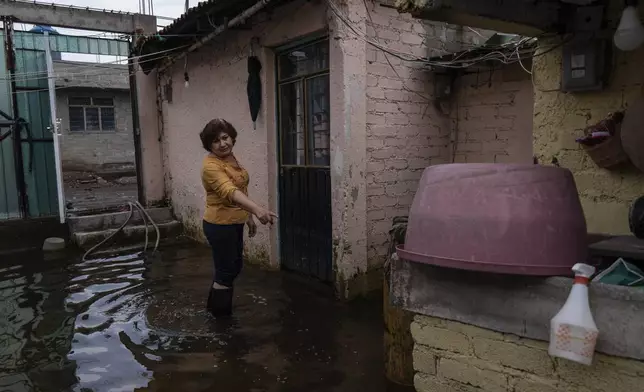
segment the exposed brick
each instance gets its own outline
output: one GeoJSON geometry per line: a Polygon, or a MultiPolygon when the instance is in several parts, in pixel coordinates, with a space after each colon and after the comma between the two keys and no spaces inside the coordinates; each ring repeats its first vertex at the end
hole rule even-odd
{"type": "Polygon", "coordinates": [[[368,197],[373,206],[378,207],[390,207],[396,205],[397,201],[397,199],[393,197],[382,195],[383,196],[378,196],[368,197]]]}
{"type": "Polygon", "coordinates": [[[389,159],[395,156],[395,153],[389,148],[385,149],[381,149],[372,151],[370,155],[371,158],[376,160],[380,160],[389,159]]]}
{"type": "Polygon", "coordinates": [[[472,152],[481,152],[483,147],[482,143],[480,142],[461,142],[463,143],[458,143],[457,147],[459,152],[465,153],[472,152]]]}
{"type": "Polygon", "coordinates": [[[541,350],[525,346],[512,342],[504,342],[482,338],[472,339],[476,356],[483,360],[487,360],[509,367],[522,370],[541,375],[553,375],[554,367],[551,359],[546,350],[541,350]]]}
{"type": "Polygon", "coordinates": [[[421,392],[482,392],[481,390],[475,387],[462,384],[458,384],[452,381],[438,378],[438,377],[421,373],[417,373],[414,377],[414,386],[416,391],[421,392]]]}
{"type": "Polygon", "coordinates": [[[516,392],[550,392],[569,391],[574,390],[572,385],[568,386],[562,385],[558,385],[557,381],[551,380],[537,380],[526,377],[521,377],[513,380],[511,378],[510,382],[513,386],[513,390],[516,392]]]}
{"type": "Polygon", "coordinates": [[[367,97],[375,99],[383,99],[385,98],[385,94],[384,90],[378,87],[369,87],[366,89],[366,93],[367,97]]]}
{"type": "Polygon", "coordinates": [[[403,159],[390,159],[385,162],[386,169],[394,169],[399,170],[406,169],[408,168],[408,164],[407,160],[403,159]]]}
{"type": "Polygon", "coordinates": [[[489,152],[506,152],[509,146],[509,142],[504,140],[495,140],[493,141],[487,141],[482,143],[482,152],[486,153],[489,152]]]}
{"type": "Polygon", "coordinates": [[[403,33],[400,38],[402,42],[411,45],[419,45],[423,44],[424,39],[419,35],[418,34],[408,33],[403,33]]]}
{"type": "Polygon", "coordinates": [[[401,112],[405,113],[406,114],[414,114],[421,113],[422,109],[421,105],[415,103],[411,104],[403,103],[399,103],[398,106],[401,112]]]}
{"type": "Polygon", "coordinates": [[[416,169],[424,169],[429,166],[430,166],[431,162],[428,158],[412,158],[407,160],[409,169],[415,170],[416,169]]]}
{"type": "Polygon", "coordinates": [[[367,172],[370,173],[376,173],[381,171],[385,169],[385,164],[382,162],[369,161],[371,162],[367,162],[367,172]]]}
{"type": "Polygon", "coordinates": [[[415,343],[429,347],[454,353],[471,354],[472,350],[471,344],[467,336],[461,333],[447,329],[439,328],[429,325],[422,325],[416,321],[411,324],[411,332],[415,343]]]}
{"type": "Polygon", "coordinates": [[[383,189],[387,195],[394,196],[399,196],[408,194],[415,191],[417,186],[415,182],[400,182],[392,185],[388,185],[383,189]]]}
{"type": "MultiPolygon", "coordinates": [[[[382,126],[386,124],[386,119],[384,115],[385,114],[381,114],[367,113],[366,121],[368,125],[382,126]]],[[[375,127],[371,129],[376,129],[376,127],[375,127]]]]}
{"type": "Polygon", "coordinates": [[[492,370],[479,368],[468,363],[460,362],[456,360],[448,358],[441,358],[438,363],[438,375],[443,377],[480,388],[484,391],[489,392],[507,392],[508,382],[508,376],[492,370]]]}
{"type": "Polygon", "coordinates": [[[368,185],[367,188],[367,195],[370,196],[375,196],[384,195],[385,193],[385,186],[381,185],[368,185]]]}
{"type": "Polygon", "coordinates": [[[430,351],[426,347],[418,345],[415,345],[413,351],[413,360],[414,370],[429,375],[436,375],[436,365],[437,357],[430,351]]]}
{"type": "Polygon", "coordinates": [[[407,207],[399,207],[397,208],[390,208],[385,211],[386,213],[386,218],[389,219],[393,219],[394,217],[403,216],[407,216],[409,213],[409,208],[407,207]]]}
{"type": "Polygon", "coordinates": [[[367,211],[367,220],[370,222],[386,219],[386,215],[385,210],[377,210],[371,209],[367,211]]]}
{"type": "Polygon", "coordinates": [[[388,114],[386,115],[385,116],[385,124],[390,125],[407,125],[410,123],[410,119],[408,115],[400,114],[388,114]]]}
{"type": "Polygon", "coordinates": [[[372,136],[367,138],[367,148],[370,149],[376,149],[384,147],[385,143],[385,139],[378,139],[372,136]]]}
{"type": "Polygon", "coordinates": [[[378,79],[378,87],[386,89],[402,90],[403,88],[403,82],[399,80],[390,78],[381,77],[379,78],[378,79]]]}
{"type": "Polygon", "coordinates": [[[472,131],[468,131],[465,136],[465,140],[470,141],[495,141],[497,138],[497,132],[493,130],[482,129],[480,130],[472,131]]]}
{"type": "Polygon", "coordinates": [[[378,38],[393,41],[399,41],[400,37],[401,36],[397,33],[393,31],[384,29],[378,29],[377,33],[376,34],[378,38]]]}
{"type": "Polygon", "coordinates": [[[394,19],[390,21],[390,23],[389,27],[399,30],[403,31],[407,31],[409,32],[413,31],[413,23],[396,19],[394,19]]]}
{"type": "Polygon", "coordinates": [[[410,97],[412,93],[404,91],[401,91],[399,88],[395,90],[385,90],[385,95],[386,99],[393,101],[410,101],[410,97]]]}
{"type": "MultiPolygon", "coordinates": [[[[384,139],[384,143],[386,147],[402,147],[406,146],[406,140],[402,138],[394,136],[395,137],[388,137],[384,139]]],[[[395,132],[400,128],[396,128],[391,130],[395,132]]]]}
{"type": "Polygon", "coordinates": [[[378,102],[373,105],[376,112],[391,113],[398,113],[400,112],[398,107],[399,106],[394,103],[378,102]]]}

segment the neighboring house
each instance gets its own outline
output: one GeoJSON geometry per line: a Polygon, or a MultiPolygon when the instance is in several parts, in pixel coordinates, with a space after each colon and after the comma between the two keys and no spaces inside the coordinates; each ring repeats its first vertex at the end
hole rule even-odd
{"type": "Polygon", "coordinates": [[[240,131],[235,153],[251,175],[250,196],[261,204],[277,211],[280,217],[277,227],[262,230],[248,245],[248,259],[277,267],[281,267],[334,283],[340,297],[350,297],[380,286],[392,217],[407,214],[424,167],[463,158],[478,147],[480,160],[531,161],[531,126],[515,119],[521,112],[513,107],[519,102],[532,112],[530,75],[509,76],[500,71],[493,76],[502,84],[491,89],[473,85],[461,99],[461,112],[438,109],[435,76],[421,61],[401,61],[404,56],[423,58],[438,56],[482,43],[493,34],[487,31],[473,31],[450,25],[417,20],[390,7],[388,2],[355,0],[327,2],[298,0],[274,2],[256,14],[256,1],[233,1],[212,0],[201,3],[169,26],[137,47],[140,55],[176,48],[177,54],[194,43],[184,35],[206,35],[244,12],[245,25],[230,27],[170,67],[162,61],[143,64],[145,72],[160,68],[158,89],[162,92],[162,135],[167,194],[178,217],[195,237],[201,238],[201,218],[204,207],[204,194],[199,175],[204,152],[197,135],[212,117],[225,117],[240,131]],[[247,57],[253,52],[262,63],[262,104],[256,128],[251,120],[246,87],[248,78],[247,57]],[[469,142],[485,129],[486,108],[475,109],[489,101],[495,104],[492,127],[502,124],[506,136],[513,131],[520,133],[523,146],[512,149],[507,138],[497,142],[493,132],[490,149],[485,142],[469,142]],[[463,116],[462,143],[455,153],[452,140],[457,132],[456,116],[463,116]],[[514,100],[519,91],[529,100],[514,100]],[[391,54],[380,48],[392,48],[391,54]]]}
{"type": "Polygon", "coordinates": [[[57,114],[61,121],[63,170],[92,171],[106,164],[125,164],[134,166],[135,159],[129,79],[127,66],[114,64],[86,63],[63,61],[54,61],[54,71],[57,76],[56,80],[57,114]]]}

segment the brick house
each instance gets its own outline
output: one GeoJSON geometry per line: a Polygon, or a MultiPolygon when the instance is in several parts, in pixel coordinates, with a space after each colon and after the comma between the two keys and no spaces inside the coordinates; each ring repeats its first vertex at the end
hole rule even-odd
{"type": "Polygon", "coordinates": [[[420,57],[439,56],[483,43],[493,32],[419,20],[398,12],[388,1],[241,1],[209,0],[192,9],[162,31],[139,44],[137,54],[144,55],[163,50],[177,50],[170,58],[144,64],[143,70],[156,76],[162,97],[159,109],[163,116],[160,126],[166,193],[179,219],[195,238],[200,238],[204,196],[199,176],[203,151],[197,135],[212,117],[225,117],[240,131],[235,153],[251,174],[250,197],[280,214],[280,225],[262,231],[248,244],[247,259],[272,267],[293,270],[334,284],[340,297],[350,297],[380,286],[392,217],[406,215],[422,172],[428,165],[457,161],[532,161],[530,125],[532,85],[528,74],[516,68],[500,69],[493,74],[494,83],[476,84],[476,74],[464,77],[458,90],[458,110],[441,108],[436,92],[441,83],[421,62],[404,60],[400,53],[420,57]],[[262,105],[256,125],[251,120],[246,88],[248,78],[247,57],[252,53],[261,61],[262,105]],[[393,48],[393,54],[377,47],[393,48]],[[201,37],[197,44],[189,35],[201,37]]]}
{"type": "Polygon", "coordinates": [[[63,171],[93,171],[107,164],[122,164],[134,166],[135,158],[132,122],[132,109],[127,65],[113,64],[85,63],[56,60],[54,64],[54,71],[57,76],[56,80],[57,114],[61,121],[63,171]]]}

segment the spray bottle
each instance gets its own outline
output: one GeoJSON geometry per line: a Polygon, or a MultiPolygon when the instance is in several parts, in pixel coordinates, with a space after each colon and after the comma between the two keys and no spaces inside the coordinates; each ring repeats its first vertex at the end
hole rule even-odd
{"type": "Polygon", "coordinates": [[[551,321],[549,353],[552,356],[563,358],[586,365],[591,365],[599,332],[592,315],[589,304],[588,285],[591,277],[595,272],[595,267],[581,263],[577,263],[572,268],[575,275],[574,283],[568,298],[563,307],[551,321]]]}

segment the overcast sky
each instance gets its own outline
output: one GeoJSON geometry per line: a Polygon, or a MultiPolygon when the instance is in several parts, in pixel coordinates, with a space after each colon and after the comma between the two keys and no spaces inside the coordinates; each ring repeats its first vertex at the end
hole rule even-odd
{"type": "MultiPolygon", "coordinates": [[[[139,12],[139,0],[50,0],[46,2],[64,5],[73,5],[101,9],[123,11],[136,13],[139,12]]],[[[176,18],[180,16],[185,10],[185,0],[153,0],[154,14],[158,16],[176,18]]],[[[63,54],[63,60],[97,62],[104,62],[115,61],[117,58],[110,56],[100,56],[73,54],[63,54]]],[[[96,35],[96,32],[90,32],[75,30],[56,28],[61,34],[76,35],[96,35]]],[[[163,20],[159,19],[157,23],[162,26],[169,24],[171,20],[163,20]]],[[[190,8],[196,6],[200,1],[194,0],[190,0],[189,4],[190,8]]],[[[31,29],[31,25],[23,25],[22,29],[31,29]]],[[[149,0],[145,0],[147,14],[148,1],[149,0]]],[[[17,28],[21,29],[19,25],[17,28]]]]}

